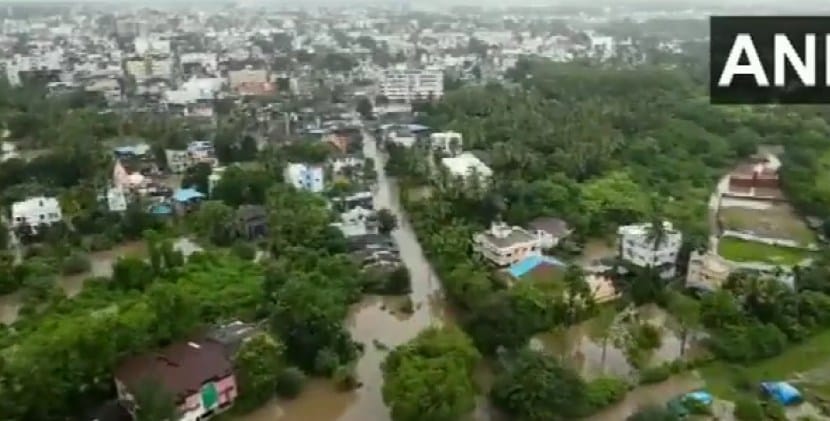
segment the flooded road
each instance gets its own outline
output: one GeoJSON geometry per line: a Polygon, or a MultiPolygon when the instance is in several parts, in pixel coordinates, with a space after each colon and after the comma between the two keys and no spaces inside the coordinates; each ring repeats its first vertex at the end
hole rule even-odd
{"type": "Polygon", "coordinates": [[[589,421],[620,421],[637,412],[637,410],[645,406],[652,405],[662,405],[674,397],[693,391],[702,387],[704,383],[699,377],[694,374],[686,374],[672,377],[663,382],[651,385],[641,386],[629,392],[621,402],[611,406],[588,418],[589,421]]]}
{"type": "Polygon", "coordinates": [[[364,344],[364,352],[356,363],[356,373],[363,386],[351,392],[339,392],[330,381],[316,379],[311,380],[299,397],[291,401],[276,401],[257,411],[238,418],[237,421],[369,421],[389,420],[389,412],[381,397],[382,378],[381,365],[389,350],[411,339],[422,330],[434,324],[442,324],[448,316],[441,294],[440,283],[432,270],[400,205],[398,188],[394,180],[387,177],[384,170],[386,159],[378,150],[373,138],[367,134],[364,143],[364,156],[374,159],[378,180],[374,195],[375,209],[387,208],[397,216],[400,226],[390,234],[398,245],[402,261],[410,271],[412,284],[411,299],[414,305],[414,312],[409,314],[399,311],[405,300],[401,297],[367,297],[353,308],[346,322],[353,339],[364,344]]]}

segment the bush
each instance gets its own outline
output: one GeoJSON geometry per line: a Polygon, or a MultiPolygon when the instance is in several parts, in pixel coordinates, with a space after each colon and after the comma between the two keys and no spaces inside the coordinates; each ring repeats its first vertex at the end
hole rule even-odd
{"type": "Polygon", "coordinates": [[[670,365],[666,364],[661,365],[647,368],[642,370],[639,377],[640,384],[649,384],[661,382],[667,379],[671,374],[671,369],[670,365]]]}
{"type": "Polygon", "coordinates": [[[329,348],[322,348],[317,354],[314,361],[314,370],[315,374],[327,376],[332,375],[340,363],[340,358],[336,352],[329,348]]]}
{"type": "Polygon", "coordinates": [[[401,265],[391,272],[388,276],[386,289],[389,294],[403,295],[411,292],[411,282],[409,270],[405,266],[401,265]]]}
{"type": "Polygon", "coordinates": [[[237,242],[232,245],[231,251],[234,255],[244,260],[251,261],[255,259],[256,255],[256,248],[252,245],[248,243],[244,242],[237,242]]]}
{"type": "Polygon", "coordinates": [[[74,252],[62,260],[61,265],[61,272],[65,275],[73,275],[83,273],[89,271],[91,267],[91,263],[87,255],[78,252],[74,252]]]}
{"type": "Polygon", "coordinates": [[[299,395],[304,385],[306,378],[305,374],[299,369],[295,367],[287,367],[280,372],[278,378],[276,392],[279,396],[291,399],[299,395]]]}
{"type": "Polygon", "coordinates": [[[643,323],[636,327],[634,334],[634,338],[637,348],[644,350],[652,350],[660,347],[662,341],[660,329],[648,323],[643,323]]]}
{"type": "Polygon", "coordinates": [[[333,377],[333,381],[338,388],[345,391],[357,388],[359,384],[353,365],[340,365],[334,370],[333,377]]]}
{"type": "Polygon", "coordinates": [[[764,414],[766,420],[773,421],[784,421],[788,420],[785,409],[781,404],[773,401],[766,401],[763,406],[764,414]]]}
{"type": "Polygon", "coordinates": [[[601,377],[592,381],[587,384],[587,403],[590,414],[618,402],[623,399],[628,390],[628,384],[621,379],[609,377],[601,377]]]}
{"type": "Polygon", "coordinates": [[[115,244],[113,240],[109,236],[101,234],[94,234],[90,238],[84,242],[86,243],[85,248],[88,250],[93,252],[109,250],[113,248],[115,244]]]}
{"type": "Polygon", "coordinates": [[[734,415],[737,420],[744,421],[755,421],[764,419],[764,412],[762,407],[757,400],[749,398],[740,398],[735,402],[734,415]]]}

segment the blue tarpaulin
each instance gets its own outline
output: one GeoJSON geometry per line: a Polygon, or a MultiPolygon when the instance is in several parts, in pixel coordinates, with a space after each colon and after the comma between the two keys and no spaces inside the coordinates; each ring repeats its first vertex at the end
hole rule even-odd
{"type": "Polygon", "coordinates": [[[691,392],[683,396],[683,401],[685,402],[691,400],[695,401],[706,406],[711,405],[713,399],[712,395],[705,391],[701,390],[697,391],[691,392]]]}
{"type": "Polygon", "coordinates": [[[800,403],[802,399],[800,392],[793,386],[786,382],[762,382],[761,387],[762,391],[768,396],[782,405],[791,405],[800,403]]]}

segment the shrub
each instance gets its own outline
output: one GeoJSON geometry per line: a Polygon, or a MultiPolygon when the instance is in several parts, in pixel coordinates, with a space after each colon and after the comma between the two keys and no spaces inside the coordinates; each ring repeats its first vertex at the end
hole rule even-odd
{"type": "Polygon", "coordinates": [[[106,235],[100,234],[95,234],[90,237],[85,242],[85,248],[90,251],[94,252],[99,251],[104,251],[113,248],[114,242],[111,238],[106,235]]]}
{"type": "Polygon", "coordinates": [[[287,367],[280,372],[278,377],[276,393],[280,396],[286,398],[294,398],[300,394],[304,385],[306,378],[305,374],[299,369],[295,367],[287,367]]]}
{"type": "Polygon", "coordinates": [[[314,370],[316,374],[328,376],[332,375],[340,363],[340,358],[336,352],[329,348],[322,348],[317,354],[314,361],[314,370]]]}
{"type": "Polygon", "coordinates": [[[637,348],[644,350],[652,350],[660,347],[661,343],[661,334],[660,329],[648,323],[644,323],[637,326],[634,337],[637,348]]]}
{"type": "Polygon", "coordinates": [[[73,275],[83,273],[89,271],[91,267],[91,263],[87,255],[78,252],[74,252],[62,260],[61,265],[61,272],[65,275],[73,275]]]}
{"type": "Polygon", "coordinates": [[[388,276],[386,289],[389,294],[403,295],[411,292],[411,283],[409,270],[405,266],[401,265],[391,272],[388,276]]]}
{"type": "Polygon", "coordinates": [[[237,242],[232,245],[231,251],[234,255],[244,260],[251,261],[255,259],[256,255],[256,248],[252,245],[248,243],[244,242],[237,242]]]}
{"type": "Polygon", "coordinates": [[[667,379],[671,374],[671,367],[667,364],[663,364],[661,365],[647,368],[640,371],[640,375],[639,379],[641,384],[649,384],[661,382],[667,379]]]}
{"type": "Polygon", "coordinates": [[[345,391],[357,388],[359,384],[353,365],[340,365],[334,370],[333,377],[333,381],[338,388],[345,391]]]}
{"type": "Polygon", "coordinates": [[[623,399],[628,390],[628,384],[624,381],[620,379],[611,377],[601,377],[592,381],[587,384],[587,396],[588,408],[591,413],[613,404],[623,399]]]}
{"type": "Polygon", "coordinates": [[[735,402],[734,415],[737,420],[744,421],[755,421],[764,419],[764,412],[762,407],[757,400],[749,398],[740,398],[735,402]]]}

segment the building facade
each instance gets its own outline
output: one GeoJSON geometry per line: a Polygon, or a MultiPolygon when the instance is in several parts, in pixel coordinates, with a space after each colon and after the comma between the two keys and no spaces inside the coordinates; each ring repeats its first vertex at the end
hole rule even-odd
{"type": "Polygon", "coordinates": [[[662,235],[658,235],[658,230],[653,229],[651,223],[646,223],[619,227],[618,232],[621,259],[635,266],[657,268],[662,278],[670,278],[675,275],[677,258],[682,244],[682,233],[674,229],[670,222],[663,221],[662,235]]]}
{"type": "Polygon", "coordinates": [[[12,227],[17,227],[27,225],[33,228],[43,224],[50,225],[62,220],[62,214],[60,205],[57,199],[49,197],[40,196],[31,198],[24,201],[16,202],[12,204],[11,220],[12,227]]]}
{"type": "Polygon", "coordinates": [[[289,163],[285,169],[284,174],[284,178],[286,182],[301,190],[305,190],[317,193],[324,191],[324,167],[317,165],[310,165],[302,163],[289,163]]]}
{"type": "Polygon", "coordinates": [[[505,267],[519,262],[529,256],[540,255],[542,250],[540,238],[532,233],[518,226],[508,226],[502,222],[492,224],[490,230],[473,235],[473,249],[497,267],[505,267]]]}
{"type": "Polygon", "coordinates": [[[443,72],[438,69],[388,69],[384,71],[380,86],[381,90],[381,94],[391,101],[402,102],[408,102],[420,100],[437,99],[443,96],[444,91],[443,76],[443,72]]]}

